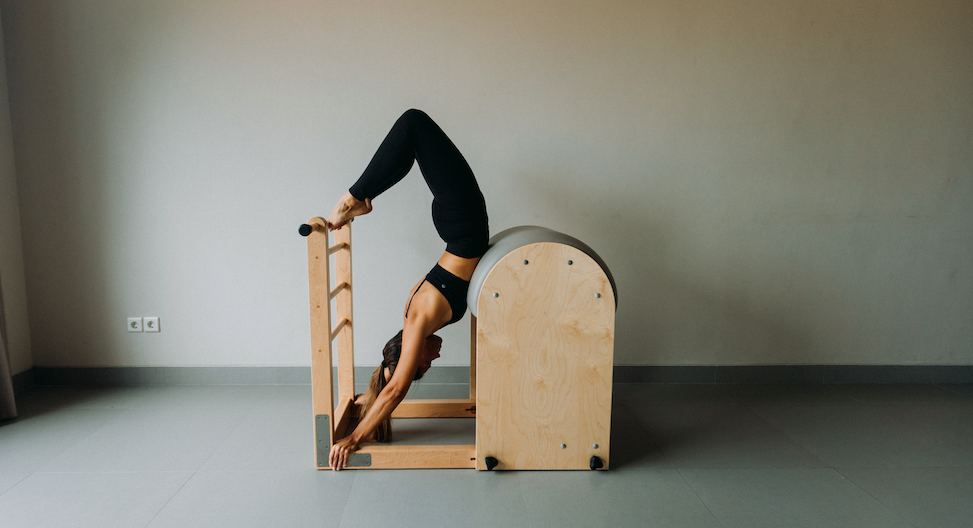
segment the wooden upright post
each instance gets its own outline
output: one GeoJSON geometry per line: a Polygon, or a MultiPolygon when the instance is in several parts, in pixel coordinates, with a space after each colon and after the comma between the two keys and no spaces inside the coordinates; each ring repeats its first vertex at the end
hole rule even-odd
{"type": "Polygon", "coordinates": [[[317,467],[327,467],[330,448],[334,440],[334,404],[333,397],[330,295],[329,240],[326,221],[321,218],[313,218],[307,222],[314,229],[307,237],[308,257],[311,346],[312,389],[312,405],[313,409],[317,467]]]}
{"type": "Polygon", "coordinates": [[[348,321],[341,329],[337,337],[339,390],[338,400],[343,404],[347,400],[354,400],[355,382],[354,371],[353,312],[352,262],[351,239],[351,221],[335,232],[335,246],[340,248],[335,254],[336,287],[343,287],[336,295],[337,318],[339,322],[348,321]]]}

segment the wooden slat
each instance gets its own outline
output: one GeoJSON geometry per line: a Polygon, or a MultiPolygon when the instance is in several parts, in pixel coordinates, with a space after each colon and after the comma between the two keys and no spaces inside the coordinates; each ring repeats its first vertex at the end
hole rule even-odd
{"type": "Polygon", "coordinates": [[[355,453],[371,455],[371,466],[356,468],[349,465],[349,469],[466,469],[475,467],[475,445],[438,445],[416,446],[374,445],[366,445],[355,453]]]}
{"type": "MultiPolygon", "coordinates": [[[[340,242],[333,246],[329,247],[327,251],[328,255],[331,255],[346,248],[350,250],[350,245],[346,243],[340,242]]],[[[350,226],[350,224],[346,224],[346,226],[350,226]]]]}
{"type": "Polygon", "coordinates": [[[354,340],[353,335],[354,329],[353,302],[351,221],[345,226],[334,232],[337,244],[345,247],[348,251],[342,251],[335,256],[335,282],[344,285],[337,293],[336,301],[337,317],[348,323],[338,333],[337,347],[339,388],[339,399],[354,399],[355,383],[354,366],[354,340]]]}
{"type": "Polygon", "coordinates": [[[484,457],[497,457],[500,469],[587,469],[590,456],[598,456],[608,468],[609,456],[614,329],[614,298],[611,285],[603,270],[591,257],[571,246],[546,242],[526,245],[511,252],[497,263],[485,279],[478,302],[477,341],[477,414],[476,433],[478,469],[485,469],[484,457]]]}
{"type": "MultiPolygon", "coordinates": [[[[328,294],[330,288],[329,259],[327,255],[328,239],[327,222],[320,218],[313,218],[306,223],[315,228],[307,237],[309,286],[311,347],[312,401],[313,416],[324,415],[329,417],[328,446],[334,443],[334,415],[330,305],[328,294]]],[[[323,433],[316,430],[316,434],[323,433]]]]}
{"type": "Polygon", "coordinates": [[[333,299],[342,291],[347,288],[350,288],[350,285],[346,282],[342,282],[333,290],[329,294],[329,300],[333,299]]]}
{"type": "Polygon", "coordinates": [[[476,401],[471,399],[405,399],[393,411],[392,418],[449,418],[476,417],[476,401]]]}
{"type": "MultiPolygon", "coordinates": [[[[333,342],[339,336],[341,332],[349,323],[349,319],[342,319],[334,330],[330,335],[330,338],[333,342]]],[[[341,381],[339,381],[339,384],[344,383],[341,381]]]]}

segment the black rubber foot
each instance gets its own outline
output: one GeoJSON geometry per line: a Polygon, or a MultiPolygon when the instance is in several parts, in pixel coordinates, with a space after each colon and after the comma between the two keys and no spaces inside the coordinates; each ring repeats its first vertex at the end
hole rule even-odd
{"type": "Polygon", "coordinates": [[[589,462],[589,466],[591,470],[596,470],[605,466],[598,456],[592,456],[589,462]]]}
{"type": "Polygon", "coordinates": [[[309,236],[313,231],[313,227],[307,224],[302,224],[299,228],[299,234],[302,236],[309,236]]]}
{"type": "Polygon", "coordinates": [[[492,471],[499,463],[499,462],[496,458],[492,457],[486,457],[484,460],[488,471],[492,471]]]}

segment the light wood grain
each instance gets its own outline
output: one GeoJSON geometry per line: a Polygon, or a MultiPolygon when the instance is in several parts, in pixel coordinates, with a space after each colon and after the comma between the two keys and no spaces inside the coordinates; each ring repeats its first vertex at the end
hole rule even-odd
{"type": "Polygon", "coordinates": [[[469,399],[408,399],[402,401],[393,412],[392,418],[452,418],[475,417],[476,413],[476,407],[475,400],[469,399]]]}
{"type": "Polygon", "coordinates": [[[610,282],[600,266],[582,251],[567,245],[546,242],[526,245],[511,252],[497,263],[485,279],[479,299],[476,339],[477,415],[476,421],[477,469],[486,469],[483,459],[489,455],[498,459],[500,469],[587,469],[591,455],[600,456],[607,470],[609,460],[614,324],[614,299],[610,282]]]}
{"type": "Polygon", "coordinates": [[[334,437],[337,441],[345,437],[348,433],[347,429],[350,422],[357,417],[357,407],[351,399],[339,399],[339,403],[335,412],[335,418],[334,437]]]}
{"type": "Polygon", "coordinates": [[[339,389],[339,400],[354,399],[355,378],[354,373],[354,340],[353,335],[354,327],[353,304],[352,257],[352,243],[351,238],[352,222],[350,222],[334,232],[337,245],[344,246],[335,255],[335,282],[347,286],[340,289],[336,297],[337,318],[341,321],[347,321],[339,331],[337,338],[339,389]]]}
{"type": "Polygon", "coordinates": [[[327,251],[329,240],[326,221],[321,218],[313,218],[306,223],[315,229],[307,236],[310,314],[312,394],[312,411],[314,416],[323,415],[328,416],[329,432],[318,431],[315,426],[315,435],[328,434],[328,446],[334,443],[334,412],[332,366],[331,318],[329,297],[330,287],[329,259],[327,251]]]}
{"type": "MultiPolygon", "coordinates": [[[[412,446],[378,445],[371,444],[363,446],[355,453],[371,455],[371,465],[360,469],[421,469],[425,468],[466,469],[475,467],[475,445],[446,445],[412,446]]],[[[356,469],[356,466],[348,466],[349,469],[356,469]]]]}

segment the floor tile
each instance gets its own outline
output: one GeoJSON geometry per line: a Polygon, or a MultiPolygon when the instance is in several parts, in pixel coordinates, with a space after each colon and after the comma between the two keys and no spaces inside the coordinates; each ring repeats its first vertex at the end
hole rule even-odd
{"type": "Polygon", "coordinates": [[[21,415],[16,421],[0,426],[0,471],[33,471],[73,446],[78,444],[101,428],[126,412],[122,410],[100,409],[86,409],[62,407],[33,416],[21,415]]]}
{"type": "Polygon", "coordinates": [[[946,404],[969,403],[963,396],[931,384],[862,384],[858,385],[834,385],[835,390],[864,404],[875,405],[898,404],[920,405],[925,404],[946,404]]]}
{"type": "Polygon", "coordinates": [[[23,415],[36,415],[45,412],[67,407],[75,409],[129,409],[136,405],[150,389],[130,387],[98,387],[45,386],[34,388],[26,394],[17,397],[18,411],[23,415]]]}
{"type": "Polygon", "coordinates": [[[260,398],[256,403],[256,407],[267,406],[281,405],[288,406],[296,406],[305,405],[310,413],[312,398],[312,390],[310,385],[278,385],[270,388],[269,394],[264,398],[260,398]]]}
{"type": "Polygon", "coordinates": [[[314,468],[315,456],[313,421],[310,411],[302,406],[292,404],[288,406],[268,406],[255,408],[227,437],[199,470],[204,471],[306,470],[314,468]]]}
{"type": "Polygon", "coordinates": [[[224,526],[237,528],[292,527],[314,526],[337,527],[353,483],[357,476],[354,471],[336,472],[309,469],[304,471],[282,471],[202,472],[195,474],[158,514],[148,526],[152,528],[172,527],[177,528],[206,528],[224,526]]]}
{"type": "Polygon", "coordinates": [[[0,516],[4,528],[71,527],[86,527],[99,528],[145,526],[190,477],[192,473],[35,473],[0,496],[0,516]]]}
{"type": "MultiPolygon", "coordinates": [[[[973,460],[973,405],[943,405],[939,406],[917,405],[904,405],[888,408],[886,411],[899,429],[912,432],[925,438],[928,442],[943,446],[960,453],[973,460]]],[[[964,459],[953,465],[965,466],[969,465],[964,459]]]]}
{"type": "Polygon", "coordinates": [[[136,408],[128,411],[59,455],[42,468],[47,471],[197,471],[249,414],[249,410],[228,408],[136,408]]]}
{"type": "Polygon", "coordinates": [[[648,406],[652,407],[674,405],[724,405],[737,403],[729,387],[725,385],[705,384],[616,384],[613,388],[613,399],[635,412],[638,408],[648,406]]]}
{"type": "Polygon", "coordinates": [[[890,509],[919,528],[968,528],[973,522],[973,468],[934,468],[848,469],[840,468],[839,472],[885,505],[890,509]]]}
{"type": "Polygon", "coordinates": [[[726,391],[733,399],[742,404],[749,405],[853,405],[859,402],[847,394],[831,385],[817,384],[790,384],[782,385],[766,384],[768,385],[759,384],[755,385],[732,385],[726,387],[726,391]]]}
{"type": "Polygon", "coordinates": [[[469,398],[469,384],[424,384],[421,382],[414,382],[407,395],[408,399],[464,399],[469,398]]]}
{"type": "Polygon", "coordinates": [[[340,528],[388,526],[405,527],[453,526],[472,527],[529,527],[518,475],[512,472],[480,472],[472,470],[404,470],[388,471],[358,470],[353,487],[341,519],[340,528]]]}
{"type": "Polygon", "coordinates": [[[701,470],[679,470],[690,486],[716,517],[724,528],[755,528],[804,527],[905,528],[911,525],[832,469],[765,469],[701,470]]]}
{"type": "Polygon", "coordinates": [[[0,471],[0,495],[1,495],[8,490],[28,477],[31,473],[28,471],[0,471]]]}
{"type": "Polygon", "coordinates": [[[956,394],[962,395],[971,401],[973,401],[973,384],[942,384],[944,385],[939,385],[939,387],[956,394]]]}
{"type": "Polygon", "coordinates": [[[671,468],[672,466],[661,451],[649,437],[628,410],[617,404],[612,413],[609,467],[613,469],[618,468],[671,468]]]}
{"type": "Polygon", "coordinates": [[[675,470],[620,469],[607,472],[519,472],[517,476],[521,481],[531,528],[567,526],[606,527],[630,526],[635,527],[719,527],[719,523],[675,470]]]}
{"type": "Polygon", "coordinates": [[[146,388],[144,397],[134,408],[252,408],[272,398],[280,392],[276,386],[268,385],[245,386],[241,385],[227,385],[223,386],[174,386],[146,388]]]}
{"type": "Polygon", "coordinates": [[[857,405],[853,406],[819,406],[763,407],[753,410],[832,467],[973,467],[973,453],[967,455],[956,448],[956,433],[948,427],[938,430],[934,428],[906,426],[907,421],[930,419],[930,413],[941,417],[942,411],[957,408],[930,406],[857,405]]]}
{"type": "Polygon", "coordinates": [[[678,468],[806,468],[827,467],[824,463],[810,452],[744,406],[735,405],[727,406],[672,405],[663,407],[644,408],[632,413],[672,466],[678,468]]]}
{"type": "Polygon", "coordinates": [[[396,445],[470,445],[475,444],[475,432],[476,426],[474,418],[410,418],[406,419],[392,419],[393,440],[396,445]]]}

